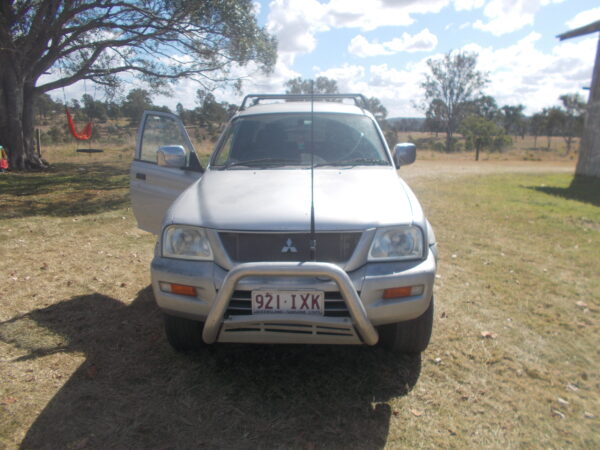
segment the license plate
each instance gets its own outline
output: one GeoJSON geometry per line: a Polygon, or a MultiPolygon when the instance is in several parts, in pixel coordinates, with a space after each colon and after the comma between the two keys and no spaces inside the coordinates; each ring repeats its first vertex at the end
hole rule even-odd
{"type": "Polygon", "coordinates": [[[274,313],[297,314],[306,314],[323,315],[324,311],[324,293],[321,291],[291,291],[269,290],[257,290],[252,292],[252,314],[274,313]]]}

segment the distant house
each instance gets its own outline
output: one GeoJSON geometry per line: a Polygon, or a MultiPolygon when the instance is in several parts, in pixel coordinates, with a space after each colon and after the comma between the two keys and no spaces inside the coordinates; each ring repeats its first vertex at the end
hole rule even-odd
{"type": "MultiPolygon", "coordinates": [[[[576,175],[585,175],[600,178],[600,38],[599,38],[588,103],[583,134],[580,145],[579,154],[576,170],[576,175]]],[[[560,40],[564,40],[589,34],[600,31],[600,20],[579,28],[564,33],[557,36],[560,40]]]]}

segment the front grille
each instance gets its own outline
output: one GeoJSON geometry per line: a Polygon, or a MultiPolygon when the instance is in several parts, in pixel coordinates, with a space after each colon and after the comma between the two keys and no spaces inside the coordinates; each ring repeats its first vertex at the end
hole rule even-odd
{"type": "MultiPolygon", "coordinates": [[[[230,300],[229,306],[224,316],[252,315],[251,295],[251,291],[245,291],[239,290],[234,292],[230,300]]],[[[345,301],[340,292],[324,292],[325,297],[324,312],[324,317],[350,317],[345,301]]]]}
{"type": "MultiPolygon", "coordinates": [[[[232,261],[241,263],[251,262],[310,261],[310,235],[306,233],[242,233],[220,232],[219,236],[224,247],[232,261]]],[[[317,233],[315,237],[316,243],[316,260],[321,262],[342,263],[348,261],[352,255],[361,236],[361,232],[332,232],[330,233],[317,233]]]]}

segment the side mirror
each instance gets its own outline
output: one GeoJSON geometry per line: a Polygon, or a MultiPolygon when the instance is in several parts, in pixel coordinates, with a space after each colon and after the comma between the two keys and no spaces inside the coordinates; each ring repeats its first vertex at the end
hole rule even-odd
{"type": "Polygon", "coordinates": [[[402,166],[411,164],[415,161],[416,157],[416,148],[415,144],[411,143],[400,143],[395,145],[393,153],[394,164],[398,170],[402,166]]]}
{"type": "Polygon", "coordinates": [[[183,146],[179,145],[172,145],[168,146],[162,146],[158,148],[157,155],[157,165],[174,168],[184,168],[187,164],[187,153],[183,146]]]}

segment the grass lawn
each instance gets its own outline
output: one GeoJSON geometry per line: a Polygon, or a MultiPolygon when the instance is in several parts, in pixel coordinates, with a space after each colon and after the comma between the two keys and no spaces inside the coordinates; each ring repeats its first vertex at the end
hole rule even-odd
{"type": "MultiPolygon", "coordinates": [[[[154,245],[153,237],[137,229],[129,204],[127,162],[131,155],[124,149],[115,160],[75,155],[42,174],[7,174],[0,178],[0,448],[187,448],[191,447],[276,448],[487,447],[600,448],[600,333],[600,184],[588,181],[572,183],[572,176],[564,173],[478,173],[408,177],[435,228],[441,251],[433,339],[421,358],[409,358],[366,347],[218,345],[198,354],[181,355],[171,350],[163,334],[161,318],[150,289],[149,265],[154,245]]],[[[435,160],[436,171],[445,164],[435,160]]]]}

